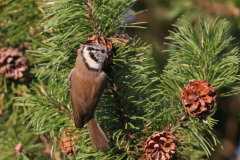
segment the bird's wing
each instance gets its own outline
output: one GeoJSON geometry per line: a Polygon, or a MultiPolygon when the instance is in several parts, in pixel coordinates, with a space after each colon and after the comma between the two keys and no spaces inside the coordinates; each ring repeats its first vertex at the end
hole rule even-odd
{"type": "Polygon", "coordinates": [[[70,72],[69,76],[70,80],[70,88],[71,86],[70,93],[70,98],[71,104],[74,120],[75,126],[78,128],[82,128],[84,125],[84,120],[81,115],[82,112],[83,114],[83,111],[81,111],[81,107],[77,107],[81,104],[78,104],[78,100],[75,97],[75,93],[77,88],[75,88],[74,83],[73,85],[74,79],[75,79],[73,75],[74,75],[75,68],[70,72]]]}
{"type": "MultiPolygon", "coordinates": [[[[81,75],[75,70],[73,70],[73,71],[70,78],[71,87],[70,94],[71,104],[73,112],[74,119],[75,125],[78,128],[82,128],[86,122],[93,118],[95,115],[95,110],[98,104],[102,94],[105,88],[107,80],[106,77],[106,73],[102,72],[96,76],[96,74],[95,73],[91,75],[81,75]]],[[[90,70],[88,74],[91,74],[90,70]]]]}
{"type": "Polygon", "coordinates": [[[73,68],[69,74],[68,76],[71,80],[71,76],[75,68],[73,68]]]}
{"type": "Polygon", "coordinates": [[[102,73],[96,78],[95,79],[95,87],[92,88],[92,90],[91,101],[88,102],[88,106],[92,106],[91,107],[91,108],[89,107],[89,109],[87,113],[85,118],[85,122],[86,122],[93,118],[94,116],[95,118],[95,110],[101,98],[105,88],[106,88],[107,82],[107,77],[105,73],[104,72],[100,72],[102,73]]]}

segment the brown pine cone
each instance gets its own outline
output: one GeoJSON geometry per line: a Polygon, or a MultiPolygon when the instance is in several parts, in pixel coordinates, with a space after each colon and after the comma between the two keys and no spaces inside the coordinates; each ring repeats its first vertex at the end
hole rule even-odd
{"type": "Polygon", "coordinates": [[[75,136],[71,138],[68,137],[69,133],[70,132],[68,132],[63,135],[61,146],[62,152],[62,153],[66,153],[65,154],[70,156],[73,155],[73,154],[75,150],[73,146],[75,142],[74,141],[78,138],[75,136]]]}
{"type": "Polygon", "coordinates": [[[117,33],[118,32],[114,32],[112,36],[109,38],[121,38],[118,40],[110,40],[113,45],[115,44],[120,46],[121,45],[127,45],[125,46],[132,44],[133,42],[133,40],[128,34],[119,32],[117,33]]]}
{"type": "Polygon", "coordinates": [[[145,147],[144,148],[146,152],[145,154],[146,158],[144,159],[155,160],[167,160],[173,157],[173,156],[177,151],[178,141],[177,141],[175,136],[173,136],[171,132],[161,131],[163,132],[157,132],[153,133],[153,135],[149,137],[145,143],[145,147]]]}
{"type": "MultiPolygon", "coordinates": [[[[95,43],[100,44],[106,47],[108,51],[111,51],[112,49],[112,44],[110,40],[109,40],[105,37],[100,37],[92,36],[91,38],[87,38],[89,39],[84,42],[87,43],[95,43]]],[[[108,54],[107,54],[105,59],[103,67],[105,69],[106,67],[107,69],[110,64],[114,56],[114,54],[112,53],[108,54]]]]}
{"type": "Polygon", "coordinates": [[[201,115],[206,115],[210,113],[210,112],[214,107],[214,103],[216,102],[216,98],[217,94],[216,94],[215,90],[210,83],[205,80],[197,80],[193,79],[190,83],[185,86],[182,91],[181,101],[184,107],[185,107],[185,111],[192,115],[199,117],[203,116],[201,115]]]}
{"type": "Polygon", "coordinates": [[[0,49],[0,74],[1,76],[5,76],[7,78],[14,78],[15,80],[18,79],[22,78],[24,76],[24,72],[28,69],[26,57],[23,57],[24,52],[18,48],[8,47],[4,47],[0,49]]]}
{"type": "Polygon", "coordinates": [[[87,38],[89,39],[84,42],[87,43],[94,43],[101,44],[101,45],[106,47],[108,51],[111,51],[112,49],[112,45],[111,41],[106,38],[107,37],[101,37],[93,36],[89,38],[87,38]]]}

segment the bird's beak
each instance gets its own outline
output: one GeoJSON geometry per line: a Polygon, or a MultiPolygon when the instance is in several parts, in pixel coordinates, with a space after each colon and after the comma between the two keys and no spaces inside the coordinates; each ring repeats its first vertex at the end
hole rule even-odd
{"type": "Polygon", "coordinates": [[[108,51],[107,54],[111,54],[110,53],[114,54],[114,52],[112,51],[108,51]]]}

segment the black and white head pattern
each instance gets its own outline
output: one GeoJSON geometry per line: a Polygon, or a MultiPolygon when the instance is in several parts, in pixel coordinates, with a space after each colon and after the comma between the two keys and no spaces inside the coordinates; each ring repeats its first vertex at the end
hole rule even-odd
{"type": "Polygon", "coordinates": [[[102,69],[105,59],[105,57],[108,51],[107,52],[107,48],[99,44],[91,43],[83,43],[80,52],[82,55],[84,61],[86,65],[90,70],[99,71],[102,69]]]}

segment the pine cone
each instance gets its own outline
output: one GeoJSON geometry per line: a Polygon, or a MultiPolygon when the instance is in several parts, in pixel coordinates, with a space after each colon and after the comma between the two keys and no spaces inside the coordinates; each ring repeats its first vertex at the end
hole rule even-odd
{"type": "MultiPolygon", "coordinates": [[[[105,37],[98,37],[94,36],[90,38],[87,38],[89,39],[84,42],[87,43],[95,43],[100,44],[106,47],[108,51],[111,51],[112,49],[112,45],[111,41],[110,41],[105,37]]],[[[114,54],[112,53],[108,54],[107,54],[105,59],[103,67],[105,69],[106,67],[107,69],[110,64],[114,56],[114,54]]]]}
{"type": "Polygon", "coordinates": [[[5,76],[7,78],[14,78],[15,80],[23,77],[24,76],[24,72],[28,69],[26,57],[23,57],[24,52],[18,48],[9,47],[5,47],[1,49],[0,50],[0,74],[1,76],[5,76]]]}
{"type": "Polygon", "coordinates": [[[210,113],[210,112],[214,107],[214,102],[215,104],[217,94],[216,94],[215,90],[210,83],[205,80],[200,80],[200,81],[193,79],[190,83],[185,86],[182,91],[181,101],[184,107],[185,107],[185,111],[192,115],[199,117],[203,116],[201,115],[206,115],[210,113]]]}
{"type": "Polygon", "coordinates": [[[14,149],[15,149],[15,152],[18,156],[22,151],[22,144],[20,143],[16,145],[14,149]]]}
{"type": "Polygon", "coordinates": [[[114,32],[112,36],[109,38],[120,38],[120,40],[110,40],[113,45],[115,44],[120,46],[121,45],[127,45],[125,46],[132,44],[133,42],[133,40],[128,34],[119,32],[117,33],[118,32],[114,32]]]}
{"type": "Polygon", "coordinates": [[[73,155],[73,154],[75,150],[73,146],[75,142],[74,141],[78,138],[75,136],[72,138],[68,138],[69,132],[68,132],[64,134],[62,140],[61,149],[62,147],[62,153],[66,153],[65,154],[70,156],[73,155]]]}
{"type": "Polygon", "coordinates": [[[21,143],[20,143],[16,145],[14,149],[14,153],[17,155],[23,154],[27,154],[25,150],[23,150],[22,145],[21,143]]]}
{"type": "Polygon", "coordinates": [[[144,148],[146,152],[145,154],[146,158],[144,159],[159,160],[167,160],[173,157],[173,156],[177,151],[178,142],[175,137],[176,136],[173,136],[171,132],[161,131],[163,132],[157,132],[153,133],[153,135],[149,137],[145,143],[145,147],[144,148]]]}
{"type": "Polygon", "coordinates": [[[84,42],[87,43],[94,43],[101,44],[101,45],[106,47],[108,51],[111,51],[112,49],[112,45],[111,41],[106,38],[107,37],[100,37],[92,36],[91,38],[87,38],[89,39],[84,42]]]}

